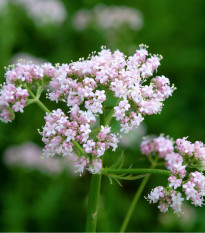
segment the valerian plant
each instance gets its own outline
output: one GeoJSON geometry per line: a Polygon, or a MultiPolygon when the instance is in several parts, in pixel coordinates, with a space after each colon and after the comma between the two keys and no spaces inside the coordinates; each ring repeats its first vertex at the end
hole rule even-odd
{"type": "Polygon", "coordinates": [[[132,180],[144,177],[142,182],[137,191],[119,232],[125,231],[135,207],[149,179],[149,174],[158,174],[169,176],[167,188],[160,186],[152,190],[146,198],[149,202],[158,203],[160,211],[165,212],[172,208],[179,216],[184,197],[197,206],[202,206],[205,193],[205,178],[202,173],[205,166],[205,148],[202,142],[191,143],[185,138],[176,140],[175,147],[173,140],[163,136],[145,138],[141,145],[141,153],[146,155],[151,164],[150,168],[123,168],[123,156],[119,156],[118,160],[110,167],[103,163],[103,156],[107,150],[115,151],[118,146],[120,135],[129,132],[140,125],[146,115],[150,115],[160,113],[164,102],[173,92],[175,88],[165,76],[156,76],[155,74],[162,58],[161,56],[148,54],[146,45],[141,45],[133,56],[127,57],[118,50],[113,52],[103,47],[98,54],[92,53],[87,60],[81,59],[76,62],[54,66],[49,63],[38,65],[30,63],[19,63],[8,68],[5,75],[6,80],[0,92],[0,120],[6,123],[14,120],[16,112],[23,112],[26,106],[36,103],[45,113],[45,125],[39,132],[45,145],[43,152],[43,157],[52,157],[56,155],[71,156],[75,157],[75,169],[80,175],[87,169],[92,175],[89,196],[86,225],[86,232],[96,232],[98,205],[102,175],[107,176],[111,180],[132,180]],[[47,97],[50,101],[63,102],[67,105],[67,112],[63,112],[60,108],[50,111],[40,99],[44,89],[48,89],[47,97]],[[119,128],[117,133],[113,133],[113,129],[111,123],[114,118],[119,122],[119,128]],[[160,160],[164,163],[167,169],[155,169],[160,160]],[[109,98],[112,98],[113,106],[107,104],[109,98]]]}

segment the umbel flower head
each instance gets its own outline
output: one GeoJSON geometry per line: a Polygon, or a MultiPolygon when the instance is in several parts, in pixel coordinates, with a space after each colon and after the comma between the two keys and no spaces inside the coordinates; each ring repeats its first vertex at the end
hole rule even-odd
{"type": "Polygon", "coordinates": [[[165,166],[171,171],[171,175],[168,179],[168,186],[166,187],[159,186],[153,189],[147,198],[151,202],[155,203],[159,202],[158,208],[159,208],[161,212],[167,212],[171,207],[175,213],[180,214],[182,202],[185,198],[182,198],[181,189],[184,193],[184,195],[187,200],[191,200],[191,203],[196,206],[203,206],[203,196],[205,196],[205,176],[200,172],[205,170],[204,164],[205,158],[205,147],[203,143],[198,141],[192,143],[185,137],[181,139],[177,139],[174,147],[174,141],[170,139],[163,136],[153,138],[146,138],[141,144],[141,152],[147,156],[151,156],[153,155],[166,160],[165,166]],[[191,172],[187,173],[189,172],[191,168],[191,172]],[[178,188],[180,191],[177,191],[178,188]]]}
{"type": "Polygon", "coordinates": [[[0,95],[0,119],[5,122],[11,121],[14,117],[14,112],[23,111],[24,107],[31,103],[29,98],[33,96],[30,88],[36,88],[38,98],[40,91],[47,85],[51,86],[47,97],[52,101],[58,102],[62,101],[66,103],[68,108],[67,114],[60,109],[54,110],[50,113],[47,113],[45,117],[46,122],[41,133],[45,144],[44,153],[45,157],[53,156],[59,154],[66,156],[76,154],[80,157],[75,165],[80,173],[86,168],[93,173],[99,173],[102,166],[102,162],[101,158],[108,149],[116,150],[118,142],[118,135],[112,133],[112,129],[109,125],[113,116],[120,124],[119,132],[127,133],[134,128],[138,127],[143,120],[145,115],[149,115],[156,114],[161,112],[164,100],[171,96],[174,89],[170,84],[169,79],[164,76],[156,76],[155,74],[160,64],[161,56],[148,54],[147,47],[142,44],[133,56],[127,57],[121,52],[117,50],[113,52],[103,47],[98,54],[93,53],[87,60],[81,59],[76,62],[53,66],[48,63],[40,65],[18,63],[16,66],[10,66],[5,75],[6,81],[2,88],[0,95]],[[100,124],[97,128],[93,130],[93,124],[104,114],[108,115],[104,122],[100,124]],[[107,106],[108,98],[111,94],[115,106],[107,106]],[[83,148],[83,152],[76,148],[76,143],[83,148]],[[113,108],[110,111],[108,107],[113,108]]]}

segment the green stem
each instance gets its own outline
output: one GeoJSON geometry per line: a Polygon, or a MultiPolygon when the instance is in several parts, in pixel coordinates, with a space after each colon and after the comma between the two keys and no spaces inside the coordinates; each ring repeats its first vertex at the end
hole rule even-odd
{"type": "Polygon", "coordinates": [[[95,134],[99,133],[99,132],[101,128],[102,127],[98,127],[94,129],[93,129],[91,133],[90,132],[90,136],[95,134]]]}
{"type": "Polygon", "coordinates": [[[72,141],[75,147],[80,153],[81,155],[85,154],[84,150],[83,149],[78,142],[74,141],[72,141]]]}
{"type": "MultiPolygon", "coordinates": [[[[113,107],[111,106],[107,106],[109,107],[105,107],[105,109],[111,109],[111,110],[108,115],[106,119],[105,120],[105,125],[109,125],[111,123],[114,113],[114,105],[113,107]]],[[[121,99],[122,98],[119,98],[116,103],[116,107],[117,106],[121,99]]]]}
{"type": "Polygon", "coordinates": [[[158,164],[157,162],[157,167],[160,167],[165,166],[165,162],[159,162],[158,164]]]}
{"type": "Polygon", "coordinates": [[[105,125],[109,125],[113,117],[114,113],[114,109],[112,109],[109,113],[109,114],[106,119],[105,121],[105,125]]]}
{"type": "Polygon", "coordinates": [[[150,168],[150,169],[145,168],[129,169],[118,169],[106,168],[102,168],[101,170],[101,174],[105,175],[110,174],[117,174],[115,175],[124,174],[157,174],[169,176],[171,173],[170,171],[166,170],[158,169],[154,169],[150,168]]]}
{"type": "Polygon", "coordinates": [[[104,125],[103,126],[106,124],[105,123],[105,116],[104,111],[101,115],[100,113],[100,126],[104,125]]]}
{"type": "Polygon", "coordinates": [[[36,94],[36,98],[38,98],[39,99],[42,93],[43,89],[43,87],[38,87],[36,94]]]}
{"type": "Polygon", "coordinates": [[[146,176],[141,183],[136,193],[132,202],[125,218],[123,222],[122,226],[120,230],[120,232],[125,232],[125,231],[130,220],[131,216],[138,201],[150,177],[151,176],[146,176]]]}
{"type": "MultiPolygon", "coordinates": [[[[136,205],[147,183],[150,177],[150,175],[148,176],[146,176],[141,183],[138,189],[130,206],[126,216],[120,229],[120,232],[124,233],[130,220],[133,213],[136,205]]],[[[152,169],[156,166],[157,166],[158,157],[156,157],[154,161],[153,161],[150,169],[146,169],[150,171],[150,174],[157,174],[170,175],[170,172],[165,170],[156,169],[152,169]]]]}
{"type": "Polygon", "coordinates": [[[37,96],[35,96],[33,92],[26,86],[27,89],[29,93],[33,99],[33,102],[28,103],[30,104],[33,103],[37,103],[37,105],[45,112],[51,113],[49,112],[51,112],[39,99],[43,89],[42,88],[38,88],[37,92],[37,96]]]}
{"type": "MultiPolygon", "coordinates": [[[[41,109],[46,112],[50,113],[51,111],[38,99],[37,98],[36,102],[41,109]]],[[[85,154],[84,150],[83,149],[79,143],[73,140],[74,141],[72,141],[75,147],[80,153],[81,155],[85,154]]]]}
{"type": "Polygon", "coordinates": [[[86,224],[86,232],[96,232],[97,217],[98,211],[98,204],[100,192],[101,180],[101,175],[99,175],[93,174],[91,180],[89,196],[88,206],[86,224]]]}
{"type": "MultiPolygon", "coordinates": [[[[86,232],[96,232],[97,219],[98,209],[98,205],[100,192],[101,180],[101,173],[100,175],[92,174],[91,182],[90,187],[89,197],[88,206],[87,216],[86,223],[86,232]]],[[[101,115],[100,113],[100,126],[98,129],[100,130],[100,127],[105,125],[105,116],[104,111],[101,115]]],[[[102,160],[103,162],[103,159],[102,160]]]]}
{"type": "Polygon", "coordinates": [[[32,97],[34,100],[36,98],[33,92],[27,88],[27,85],[26,87],[29,93],[32,97]]]}
{"type": "MultiPolygon", "coordinates": [[[[44,112],[51,113],[51,112],[39,99],[43,89],[42,88],[38,88],[37,92],[37,96],[34,95],[32,91],[28,89],[29,94],[33,97],[33,102],[30,103],[36,103],[44,112]]],[[[77,150],[79,151],[81,155],[85,154],[85,153],[83,149],[78,142],[74,141],[72,141],[77,150]]]]}
{"type": "Polygon", "coordinates": [[[104,109],[112,109],[116,106],[105,106],[104,109]]]}
{"type": "Polygon", "coordinates": [[[36,102],[39,107],[45,112],[46,112],[50,113],[51,111],[38,99],[37,98],[36,102]]]}

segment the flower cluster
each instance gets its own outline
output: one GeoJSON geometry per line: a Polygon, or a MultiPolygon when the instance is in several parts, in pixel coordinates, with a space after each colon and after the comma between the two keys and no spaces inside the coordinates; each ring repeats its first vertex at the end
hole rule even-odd
{"type": "Polygon", "coordinates": [[[12,84],[8,84],[3,86],[1,91],[0,92],[0,105],[1,109],[0,116],[0,120],[6,123],[10,121],[14,118],[14,114],[13,111],[16,112],[21,111],[19,112],[23,112],[23,108],[25,107],[26,103],[26,101],[29,95],[27,89],[22,89],[19,85],[19,88],[12,84]]]}
{"type": "Polygon", "coordinates": [[[14,112],[19,112],[17,111],[23,112],[23,109],[27,104],[28,97],[30,96],[29,90],[33,87],[42,87],[48,83],[49,77],[54,77],[56,70],[51,64],[47,63],[40,65],[18,63],[14,66],[10,66],[7,71],[5,75],[6,79],[6,83],[4,83],[0,92],[0,120],[6,123],[12,121],[15,115],[14,112]]]}
{"type": "Polygon", "coordinates": [[[146,80],[150,77],[152,77],[160,64],[160,56],[148,56],[148,52],[146,48],[142,46],[133,56],[130,56],[127,60],[123,53],[116,51],[112,54],[110,50],[103,49],[97,56],[92,56],[89,60],[74,62],[68,65],[63,65],[58,68],[57,74],[57,78],[55,77],[51,80],[51,84],[53,91],[49,94],[49,98],[56,101],[63,100],[67,102],[68,107],[72,106],[79,105],[85,102],[85,108],[94,113],[102,113],[103,102],[105,102],[106,98],[105,91],[96,89],[96,88],[100,86],[104,89],[112,91],[114,96],[118,98],[119,102],[114,108],[114,115],[121,123],[122,131],[128,133],[133,127],[137,127],[142,122],[144,115],[148,115],[155,114],[160,112],[165,99],[172,95],[174,88],[170,86],[169,79],[163,76],[153,77],[149,85],[143,85],[146,80]]]}
{"type": "Polygon", "coordinates": [[[40,65],[35,65],[31,63],[24,64],[20,63],[18,63],[14,66],[10,66],[5,75],[7,85],[8,84],[12,83],[17,85],[30,84],[42,85],[43,80],[44,81],[46,76],[49,77],[55,77],[56,73],[56,68],[49,63],[47,63],[40,65]]]}
{"type": "Polygon", "coordinates": [[[22,111],[32,87],[37,88],[37,92],[36,96],[38,96],[38,89],[42,89],[49,84],[50,90],[47,97],[52,101],[58,102],[62,101],[66,103],[69,110],[67,115],[59,109],[50,113],[45,117],[46,121],[42,134],[44,143],[46,144],[44,152],[45,157],[53,156],[56,154],[68,155],[79,152],[73,142],[79,143],[84,150],[83,157],[81,152],[78,165],[80,173],[83,167],[88,167],[88,171],[99,172],[101,160],[100,158],[107,150],[111,148],[115,151],[118,142],[117,135],[111,133],[112,129],[108,126],[109,122],[105,120],[104,125],[100,127],[94,137],[90,134],[93,124],[100,115],[105,113],[107,106],[106,102],[108,94],[113,98],[116,104],[108,107],[113,108],[110,113],[111,117],[115,117],[117,121],[120,121],[121,127],[120,131],[127,133],[134,128],[138,127],[143,120],[145,115],[160,113],[165,99],[172,95],[174,87],[170,86],[169,79],[163,76],[154,76],[157,69],[160,64],[160,55],[149,55],[146,46],[141,45],[134,55],[127,58],[124,54],[117,50],[112,53],[109,49],[103,48],[97,55],[94,53],[86,60],[81,59],[73,63],[53,66],[48,63],[40,65],[18,63],[17,65],[9,68],[5,75],[6,79],[6,83],[2,88],[0,105],[1,113],[1,119],[9,122],[12,118],[10,113],[12,109],[15,111],[22,111]],[[4,92],[10,84],[19,89],[23,88],[26,94],[22,95],[15,95],[11,101],[8,92],[4,92]]]}
{"type": "Polygon", "coordinates": [[[98,27],[102,29],[117,29],[125,25],[131,29],[136,31],[140,30],[143,24],[142,13],[137,10],[136,9],[123,6],[108,6],[101,4],[90,10],[86,9],[82,9],[76,12],[76,13],[73,17],[73,26],[74,26],[76,30],[84,30],[90,25],[96,24],[96,27],[98,27]]]}
{"type": "Polygon", "coordinates": [[[198,141],[197,140],[194,144],[187,140],[187,137],[184,137],[184,138],[176,140],[176,148],[179,152],[180,154],[184,155],[191,165],[192,167],[196,167],[197,166],[198,168],[201,167],[200,171],[205,169],[205,147],[203,143],[198,141]]]}
{"type": "Polygon", "coordinates": [[[175,211],[173,212],[178,214],[181,212],[181,208],[182,202],[184,199],[183,197],[182,199],[181,193],[174,190],[166,190],[164,187],[160,186],[159,186],[157,187],[151,191],[147,198],[149,200],[150,204],[151,202],[156,203],[159,201],[159,205],[158,208],[159,208],[161,212],[167,212],[169,208],[170,207],[175,211]]]}
{"type": "Polygon", "coordinates": [[[115,134],[110,134],[110,127],[105,127],[101,126],[101,130],[97,135],[95,140],[93,139],[88,139],[91,132],[90,126],[95,120],[95,116],[90,112],[81,111],[77,106],[71,109],[69,118],[59,109],[56,111],[52,111],[52,113],[47,114],[45,118],[46,119],[46,123],[43,129],[42,135],[43,137],[43,141],[46,145],[44,151],[45,157],[53,156],[59,154],[65,156],[73,156],[73,153],[78,154],[79,158],[76,163],[77,171],[82,173],[85,167],[88,167],[88,170],[98,174],[102,166],[102,162],[100,158],[104,153],[108,149],[112,148],[113,152],[117,147],[118,140],[115,134]],[[78,152],[74,146],[73,140],[74,141],[82,145],[87,155],[80,156],[79,150],[78,152]]]}
{"type": "Polygon", "coordinates": [[[158,208],[163,212],[167,212],[170,206],[173,210],[174,208],[175,213],[179,214],[181,210],[181,203],[184,199],[181,197],[181,193],[175,190],[180,187],[181,187],[185,195],[187,200],[191,200],[192,204],[196,206],[203,206],[203,197],[205,194],[205,177],[200,171],[205,170],[204,169],[205,149],[204,143],[197,141],[193,144],[186,139],[188,138],[177,139],[175,147],[173,141],[167,138],[161,136],[157,138],[148,138],[144,140],[141,144],[141,153],[150,156],[154,154],[160,158],[164,158],[166,162],[165,164],[167,169],[171,171],[171,175],[168,179],[168,187],[166,188],[160,186],[154,189],[150,193],[147,198],[150,202],[157,203],[159,200],[159,204],[158,208]],[[197,169],[198,171],[188,173],[186,169],[187,167],[191,167],[193,169],[197,169]],[[175,206],[172,201],[172,200],[173,196],[177,202],[175,206]]]}
{"type": "Polygon", "coordinates": [[[190,199],[193,205],[198,206],[202,206],[203,204],[203,197],[205,194],[205,178],[203,174],[197,171],[189,174],[189,178],[187,182],[182,186],[184,191],[186,195],[186,199],[188,200],[190,199]]]}
{"type": "Polygon", "coordinates": [[[153,138],[149,137],[142,142],[141,145],[141,150],[142,154],[149,155],[152,153],[158,153],[158,154],[160,158],[165,158],[165,156],[169,153],[173,152],[174,149],[173,142],[169,139],[162,136],[155,138],[153,138]]]}

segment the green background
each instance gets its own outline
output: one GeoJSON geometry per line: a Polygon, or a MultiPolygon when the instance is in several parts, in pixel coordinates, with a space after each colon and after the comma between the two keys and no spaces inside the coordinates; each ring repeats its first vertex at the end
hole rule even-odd
{"type": "MultiPolygon", "coordinates": [[[[205,142],[205,94],[204,87],[205,67],[204,63],[205,51],[205,0],[134,0],[102,1],[107,5],[121,5],[135,8],[142,12],[144,24],[141,30],[133,31],[125,26],[116,32],[113,37],[107,35],[105,31],[92,25],[84,31],[76,31],[72,25],[72,17],[75,12],[83,8],[92,9],[100,2],[96,0],[67,0],[63,1],[68,12],[68,16],[64,23],[58,27],[50,25],[39,28],[34,23],[27,15],[23,9],[11,5],[8,12],[0,15],[0,74],[1,84],[4,80],[4,67],[10,65],[10,57],[19,52],[25,52],[44,59],[53,63],[68,63],[72,60],[76,61],[80,57],[85,57],[93,51],[99,51],[102,45],[107,45],[111,50],[118,49],[131,56],[141,43],[149,45],[149,52],[163,54],[163,59],[157,73],[167,76],[177,88],[173,95],[166,101],[161,114],[149,116],[145,118],[146,134],[158,134],[163,133],[176,139],[186,136],[193,142],[197,140],[205,142]]],[[[84,231],[90,177],[89,173],[81,177],[72,176],[65,172],[59,175],[48,176],[39,172],[21,168],[6,168],[1,158],[0,163],[1,174],[0,179],[1,184],[0,201],[0,231],[84,231]]],[[[141,197],[127,230],[132,231],[205,231],[205,208],[193,207],[187,203],[184,216],[180,218],[170,213],[164,215],[159,212],[156,205],[149,205],[145,199],[141,197]]],[[[122,187],[115,183],[110,185],[108,178],[103,178],[97,231],[118,231],[135,192],[141,180],[122,182],[122,187]]],[[[2,156],[6,148],[13,145],[19,145],[26,141],[32,141],[42,146],[41,138],[36,129],[41,128],[44,123],[44,113],[36,106],[28,106],[23,114],[16,114],[16,119],[11,123],[6,124],[0,123],[0,152],[2,156]]],[[[125,149],[126,165],[132,163],[134,167],[141,166],[139,151],[139,140],[125,149]]],[[[158,176],[153,176],[143,194],[147,195],[151,188],[167,182],[158,176]]],[[[55,109],[57,105],[47,102],[50,108],[55,109]]],[[[112,160],[118,156],[118,151],[114,156],[112,160]]]]}

